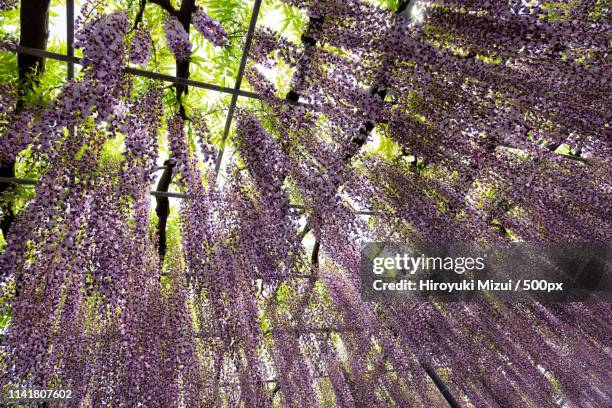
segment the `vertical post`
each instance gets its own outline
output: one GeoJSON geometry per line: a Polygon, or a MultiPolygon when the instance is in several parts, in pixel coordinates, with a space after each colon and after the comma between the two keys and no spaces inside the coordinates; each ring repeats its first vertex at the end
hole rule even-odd
{"type": "MultiPolygon", "coordinates": [[[[67,0],[66,7],[66,18],[67,22],[66,26],[67,42],[67,55],[74,56],[74,0],[67,0]]],[[[74,63],[68,61],[67,66],[67,72],[68,80],[74,79],[74,63]]]]}

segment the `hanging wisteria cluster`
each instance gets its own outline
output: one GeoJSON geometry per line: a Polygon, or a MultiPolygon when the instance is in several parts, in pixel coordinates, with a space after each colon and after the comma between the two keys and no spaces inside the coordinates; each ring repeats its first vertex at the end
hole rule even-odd
{"type": "Polygon", "coordinates": [[[198,9],[194,14],[193,12],[192,21],[197,31],[205,38],[217,46],[224,46],[228,41],[226,32],[225,31],[219,22],[209,17],[202,9],[198,9]]]}
{"type": "Polygon", "coordinates": [[[167,45],[177,61],[184,61],[190,58],[192,49],[192,45],[189,39],[189,35],[183,26],[176,17],[172,16],[164,22],[163,28],[167,45]]]}
{"type": "MultiPolygon", "coordinates": [[[[185,61],[190,58],[192,50],[192,45],[189,38],[189,33],[177,17],[171,16],[166,19],[163,28],[167,45],[177,61],[185,61]]],[[[224,46],[228,40],[227,34],[219,22],[213,19],[206,14],[203,9],[200,8],[192,14],[192,22],[197,31],[205,38],[210,41],[216,46],[224,46]]]]}
{"type": "Polygon", "coordinates": [[[151,40],[150,36],[146,31],[142,30],[137,30],[134,34],[132,39],[130,51],[129,56],[130,61],[137,64],[143,65],[147,63],[149,59],[151,50],[151,40]]]}
{"type": "MultiPolygon", "coordinates": [[[[17,108],[18,93],[10,84],[0,87],[0,161],[13,161],[25,150],[44,165],[34,198],[19,212],[0,255],[0,294],[11,301],[11,320],[0,348],[1,384],[71,388],[75,399],[60,406],[231,407],[375,407],[444,406],[445,400],[464,406],[608,406],[612,403],[611,310],[607,303],[503,303],[494,298],[478,303],[417,302],[380,304],[363,301],[360,292],[360,246],[366,240],[582,242],[607,241],[612,234],[610,195],[612,137],[606,96],[612,94],[608,52],[611,12],[597,1],[570,2],[562,10],[557,3],[505,1],[419,1],[423,19],[412,21],[401,12],[386,11],[361,0],[284,0],[288,5],[302,9],[311,19],[299,45],[268,30],[258,30],[250,55],[254,62],[270,66],[282,58],[294,71],[290,94],[281,96],[254,64],[246,69],[246,78],[263,103],[260,113],[238,107],[233,142],[238,158],[222,184],[213,170],[215,153],[204,115],[165,111],[161,86],[151,83],[144,92],[135,90],[124,70],[128,61],[146,65],[153,41],[143,28],[129,34],[129,18],[121,12],[92,16],[79,31],[76,44],[83,50],[83,72],[65,84],[49,105],[17,108]],[[167,140],[175,183],[188,197],[180,205],[180,236],[160,261],[148,194],[160,156],[158,140],[167,140]],[[124,147],[120,161],[104,158],[105,145],[119,139],[124,147]],[[368,147],[375,144],[392,146],[390,154],[379,154],[368,147]],[[356,207],[372,209],[374,215],[366,221],[357,214],[356,207]],[[303,247],[304,237],[313,237],[312,249],[303,247]]],[[[189,60],[192,49],[187,29],[172,15],[163,24],[167,45],[177,61],[189,60]]],[[[191,17],[196,30],[216,46],[227,44],[225,29],[199,9],[191,17]]]]}

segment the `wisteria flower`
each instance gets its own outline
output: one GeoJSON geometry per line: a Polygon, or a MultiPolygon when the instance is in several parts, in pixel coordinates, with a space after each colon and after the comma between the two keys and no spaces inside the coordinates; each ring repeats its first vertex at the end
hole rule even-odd
{"type": "Polygon", "coordinates": [[[192,19],[193,23],[197,31],[204,37],[217,46],[223,46],[227,44],[228,38],[226,32],[219,22],[208,16],[202,9],[199,9],[193,14],[192,19]]]}
{"type": "Polygon", "coordinates": [[[165,21],[163,28],[167,45],[175,57],[177,61],[184,61],[189,59],[192,49],[192,45],[189,40],[189,35],[183,26],[176,17],[172,16],[165,21]]]}
{"type": "Polygon", "coordinates": [[[146,31],[142,30],[137,30],[134,34],[131,45],[129,56],[130,61],[137,64],[143,65],[147,63],[149,59],[150,55],[151,47],[151,40],[150,36],[146,31]]]}

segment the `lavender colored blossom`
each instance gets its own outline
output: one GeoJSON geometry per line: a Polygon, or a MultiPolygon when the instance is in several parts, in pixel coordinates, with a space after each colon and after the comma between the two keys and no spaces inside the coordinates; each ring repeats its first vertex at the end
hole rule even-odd
{"type": "Polygon", "coordinates": [[[207,15],[200,7],[192,16],[192,22],[198,32],[205,38],[217,46],[223,46],[227,44],[228,40],[227,34],[221,24],[207,15]]]}
{"type": "Polygon", "coordinates": [[[138,30],[133,34],[129,57],[131,62],[142,65],[146,64],[149,60],[151,48],[151,39],[149,33],[143,30],[138,30]]]}
{"type": "Polygon", "coordinates": [[[189,40],[189,35],[188,33],[176,17],[172,16],[164,21],[163,29],[166,39],[166,44],[174,56],[177,61],[185,61],[189,59],[192,51],[192,45],[189,40]]]}
{"type": "Polygon", "coordinates": [[[119,12],[115,12],[111,14],[99,17],[84,27],[82,31],[75,36],[76,41],[75,46],[83,49],[84,58],[81,60],[85,67],[95,67],[95,78],[108,80],[107,75],[112,75],[119,72],[119,70],[124,64],[119,61],[125,58],[123,54],[125,43],[123,36],[127,30],[129,23],[127,16],[123,13],[119,12]]]}

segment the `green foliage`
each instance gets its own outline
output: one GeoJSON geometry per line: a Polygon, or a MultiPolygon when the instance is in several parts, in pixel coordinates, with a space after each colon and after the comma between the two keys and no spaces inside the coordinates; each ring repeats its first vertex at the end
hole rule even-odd
{"type": "Polygon", "coordinates": [[[549,2],[545,2],[542,7],[548,11],[547,18],[553,21],[559,20],[563,20],[569,17],[572,7],[571,2],[564,2],[553,1],[549,2]]]}
{"type": "Polygon", "coordinates": [[[9,324],[11,316],[11,302],[12,300],[8,294],[15,292],[14,291],[14,283],[10,283],[0,288],[2,294],[0,297],[0,335],[3,335],[9,324]]]}
{"type": "Polygon", "coordinates": [[[292,298],[295,292],[293,288],[292,289],[289,285],[283,284],[281,284],[276,292],[275,299],[277,303],[281,304],[286,302],[292,298]]]}
{"type": "Polygon", "coordinates": [[[122,155],[125,150],[124,143],[125,139],[123,135],[118,135],[113,139],[109,139],[103,144],[100,156],[100,161],[101,167],[112,167],[117,164],[124,160],[122,155]]]}
{"type": "Polygon", "coordinates": [[[300,10],[278,0],[264,2],[262,10],[261,24],[270,28],[277,32],[281,35],[293,41],[300,42],[300,37],[304,30],[308,22],[308,17],[300,10]]]}

